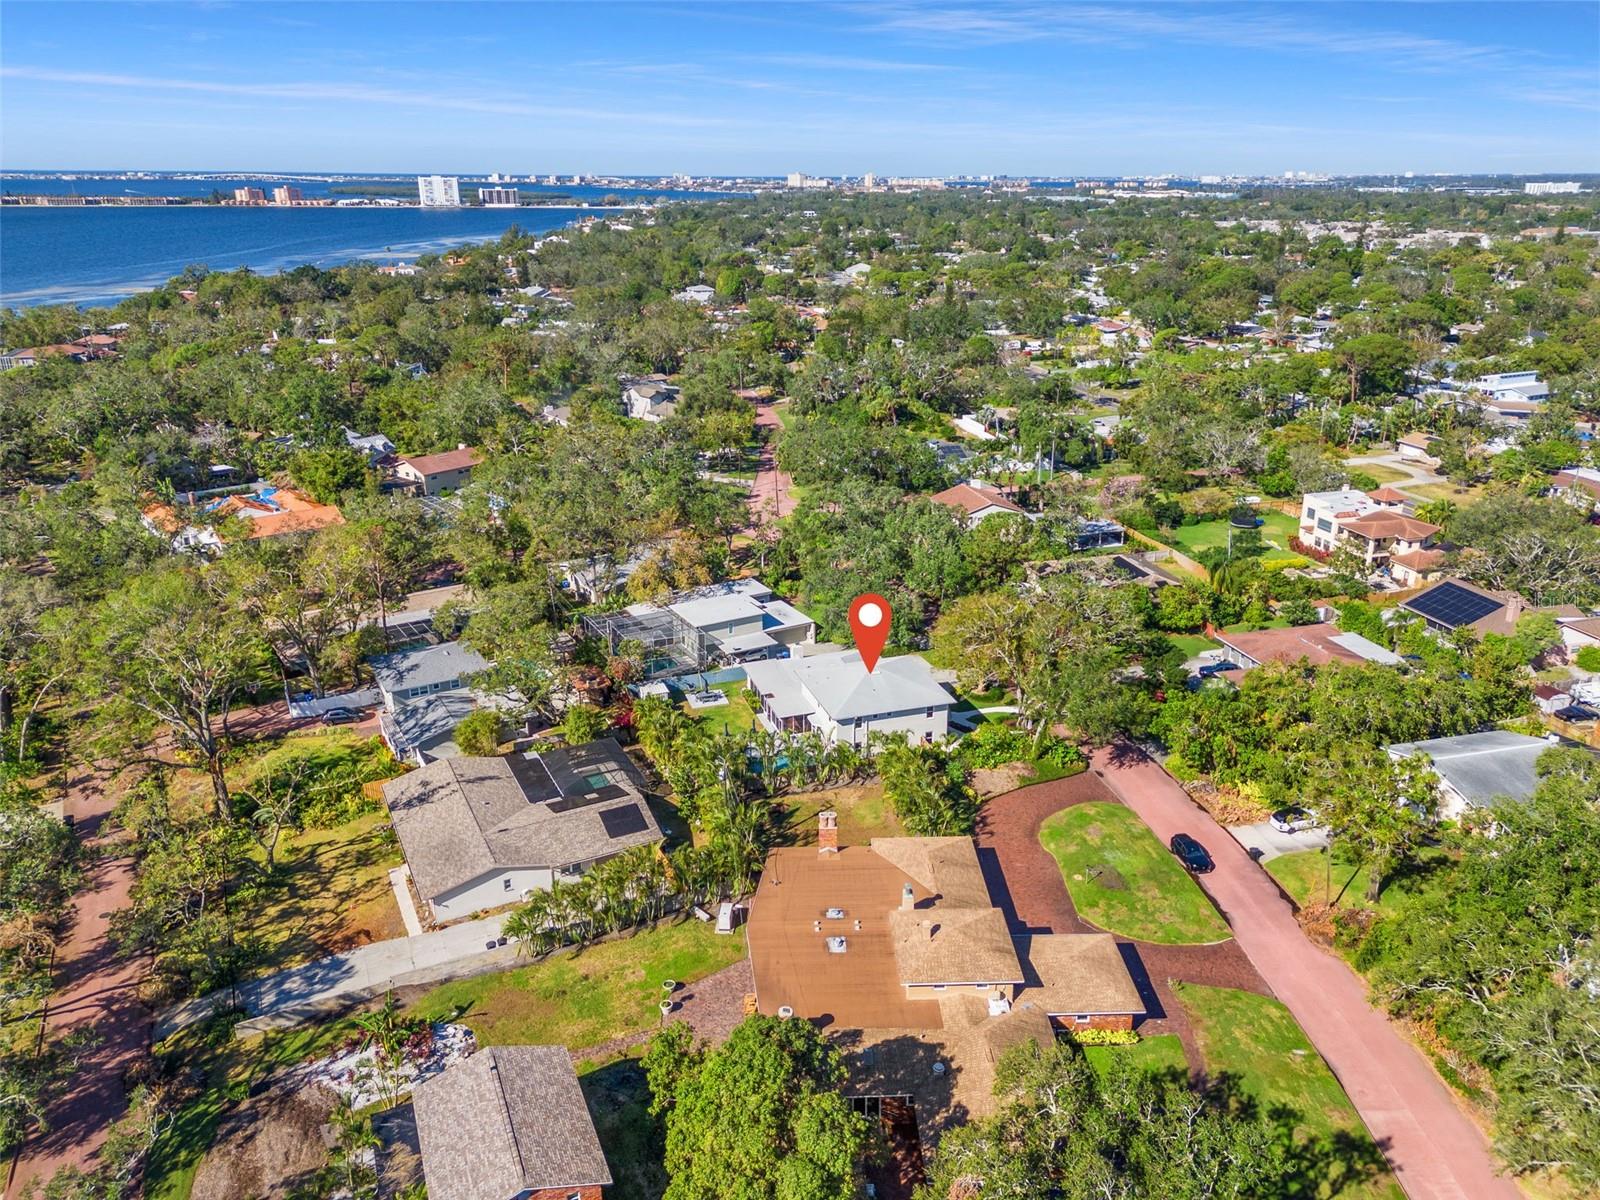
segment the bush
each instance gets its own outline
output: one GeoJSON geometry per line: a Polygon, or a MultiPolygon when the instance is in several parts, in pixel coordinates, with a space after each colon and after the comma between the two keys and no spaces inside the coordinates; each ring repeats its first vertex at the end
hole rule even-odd
{"type": "Polygon", "coordinates": [[[1031,736],[1015,727],[988,721],[980,725],[959,742],[953,754],[954,758],[970,769],[991,769],[1009,763],[1031,759],[1031,736]]]}
{"type": "Polygon", "coordinates": [[[1038,755],[1037,760],[1062,769],[1081,769],[1087,766],[1087,760],[1079,747],[1061,738],[1048,736],[1038,755]]]}
{"type": "Polygon", "coordinates": [[[1577,651],[1574,661],[1579,668],[1586,671],[1600,671],[1600,646],[1586,646],[1577,651]]]}
{"type": "Polygon", "coordinates": [[[456,726],[453,739],[464,755],[473,756],[492,756],[497,752],[500,740],[501,723],[499,714],[493,709],[481,708],[467,716],[456,726]]]}
{"type": "Polygon", "coordinates": [[[1141,1040],[1140,1035],[1132,1030],[1089,1029],[1073,1030],[1069,1033],[1071,1040],[1081,1046],[1125,1046],[1138,1044],[1141,1040]]]}
{"type": "Polygon", "coordinates": [[[575,704],[566,708],[560,728],[563,737],[570,746],[578,746],[594,740],[604,734],[610,726],[610,720],[602,710],[592,705],[575,704]]]}

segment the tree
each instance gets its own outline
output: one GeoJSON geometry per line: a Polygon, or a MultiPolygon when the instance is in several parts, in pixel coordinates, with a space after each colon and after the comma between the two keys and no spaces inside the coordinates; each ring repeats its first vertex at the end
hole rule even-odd
{"type": "Polygon", "coordinates": [[[874,759],[884,784],[885,792],[907,833],[913,836],[959,836],[973,833],[979,801],[969,782],[969,772],[940,745],[909,743],[902,735],[888,734],[874,759]]]}
{"type": "Polygon", "coordinates": [[[456,726],[453,735],[453,740],[463,754],[471,756],[494,756],[498,751],[502,723],[500,713],[493,708],[480,708],[464,717],[456,726]]]}
{"type": "Polygon", "coordinates": [[[670,1180],[663,1200],[850,1200],[857,1195],[856,1166],[866,1142],[866,1122],[838,1092],[846,1073],[838,1051],[807,1021],[756,1016],[744,1020],[721,1046],[695,1048],[689,1026],[676,1022],[657,1035],[643,1059],[652,1092],[651,1113],[665,1119],[665,1164],[670,1180]]]}
{"type": "Polygon", "coordinates": [[[360,488],[367,482],[369,471],[366,457],[345,444],[301,451],[291,460],[290,473],[295,483],[321,504],[335,504],[343,493],[360,488]]]}
{"type": "Polygon", "coordinates": [[[578,746],[590,742],[603,735],[612,724],[608,716],[598,707],[581,703],[569,705],[565,711],[560,728],[563,737],[569,745],[578,746]]]}
{"type": "Polygon", "coordinates": [[[211,780],[216,811],[226,819],[234,815],[224,768],[225,741],[220,728],[244,684],[257,678],[264,663],[257,625],[238,609],[219,601],[202,568],[173,564],[144,573],[104,600],[90,616],[77,682],[86,698],[103,701],[99,712],[108,737],[123,746],[135,742],[156,726],[167,729],[180,750],[197,754],[211,780]]]}
{"type": "Polygon", "coordinates": [[[1306,782],[1305,798],[1336,842],[1354,851],[1369,867],[1368,900],[1377,902],[1387,878],[1399,867],[1412,860],[1430,832],[1438,806],[1437,779],[1424,755],[1397,762],[1380,750],[1350,747],[1344,753],[1321,759],[1306,782]]]}

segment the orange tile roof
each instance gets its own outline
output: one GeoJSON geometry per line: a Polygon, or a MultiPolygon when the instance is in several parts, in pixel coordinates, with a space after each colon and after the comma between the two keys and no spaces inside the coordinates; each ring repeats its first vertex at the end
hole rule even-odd
{"type": "Polygon", "coordinates": [[[1440,527],[1397,512],[1389,511],[1374,511],[1359,517],[1341,520],[1341,526],[1345,531],[1373,539],[1388,538],[1397,538],[1408,541],[1423,541],[1439,531],[1440,527]]]}
{"type": "Polygon", "coordinates": [[[1374,501],[1383,504],[1400,504],[1409,503],[1412,498],[1390,486],[1384,486],[1366,494],[1374,501]]]}
{"type": "Polygon", "coordinates": [[[321,504],[300,493],[280,488],[273,496],[276,506],[246,495],[228,497],[216,510],[219,514],[239,516],[247,521],[250,541],[297,533],[310,532],[343,522],[342,515],[336,506],[321,504]]]}

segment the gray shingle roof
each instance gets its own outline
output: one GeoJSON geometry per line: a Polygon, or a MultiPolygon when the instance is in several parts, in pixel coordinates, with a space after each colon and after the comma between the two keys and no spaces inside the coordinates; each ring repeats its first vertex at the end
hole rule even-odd
{"type": "Polygon", "coordinates": [[[1491,808],[1498,799],[1528,800],[1532,796],[1538,781],[1535,765],[1538,759],[1551,745],[1544,740],[1503,730],[1493,731],[1387,746],[1391,755],[1402,759],[1421,752],[1431,758],[1433,771],[1470,804],[1491,808]]]}
{"type": "Polygon", "coordinates": [[[418,1085],[412,1095],[429,1200],[506,1200],[528,1190],[606,1185],[613,1182],[567,1049],[560,1046],[489,1046],[418,1085]]]}
{"type": "Polygon", "coordinates": [[[562,868],[606,858],[631,847],[659,842],[663,836],[643,797],[643,787],[634,768],[615,741],[602,739],[574,750],[515,757],[457,757],[440,760],[385,784],[384,798],[420,895],[430,900],[496,870],[536,867],[562,868]],[[613,837],[607,831],[602,814],[634,804],[643,818],[643,829],[613,837]]]}
{"type": "Polygon", "coordinates": [[[445,642],[440,644],[409,649],[381,656],[371,661],[374,676],[383,690],[389,692],[450,683],[470,674],[487,670],[491,663],[459,642],[445,642]]]}
{"type": "Polygon", "coordinates": [[[914,654],[880,659],[872,673],[866,671],[857,650],[787,661],[795,676],[816,699],[834,721],[928,707],[953,707],[953,696],[935,681],[927,662],[914,654]]]}

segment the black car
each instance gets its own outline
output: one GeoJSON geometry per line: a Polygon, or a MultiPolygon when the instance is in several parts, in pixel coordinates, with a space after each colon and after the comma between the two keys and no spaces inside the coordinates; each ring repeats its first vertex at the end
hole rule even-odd
{"type": "Polygon", "coordinates": [[[1170,850],[1191,873],[1201,874],[1211,872],[1214,868],[1214,862],[1204,847],[1189,834],[1177,834],[1170,840],[1170,850]]]}
{"type": "Polygon", "coordinates": [[[333,725],[358,722],[361,718],[360,714],[353,709],[340,707],[327,710],[320,715],[320,721],[326,725],[333,725]]]}

